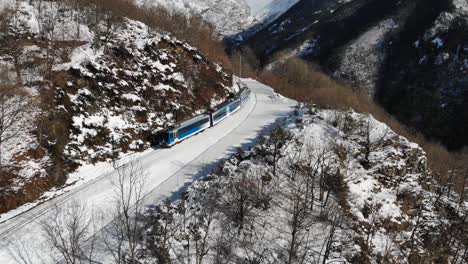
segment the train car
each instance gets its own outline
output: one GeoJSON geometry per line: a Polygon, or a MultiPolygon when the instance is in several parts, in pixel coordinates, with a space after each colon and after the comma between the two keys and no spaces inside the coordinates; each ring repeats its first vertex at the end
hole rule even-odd
{"type": "Polygon", "coordinates": [[[169,147],[185,139],[206,129],[211,126],[211,119],[210,115],[202,114],[188,120],[183,121],[179,123],[174,126],[163,131],[158,134],[157,139],[160,145],[165,147],[169,147]]]}
{"type": "Polygon", "coordinates": [[[245,85],[234,97],[219,105],[214,109],[205,114],[199,115],[190,119],[180,122],[175,125],[157,133],[158,134],[152,136],[152,141],[154,145],[159,145],[163,147],[170,147],[181,141],[206,129],[214,126],[234,113],[237,112],[250,97],[251,91],[245,85]]]}
{"type": "Polygon", "coordinates": [[[216,109],[212,111],[210,115],[211,117],[211,126],[214,126],[232,114],[237,111],[241,108],[241,103],[240,99],[236,99],[232,101],[227,101],[216,107],[216,109]]]}
{"type": "Polygon", "coordinates": [[[248,87],[243,87],[239,92],[236,97],[239,99],[240,99],[242,105],[243,104],[250,98],[251,93],[250,89],[246,88],[248,87]]]}

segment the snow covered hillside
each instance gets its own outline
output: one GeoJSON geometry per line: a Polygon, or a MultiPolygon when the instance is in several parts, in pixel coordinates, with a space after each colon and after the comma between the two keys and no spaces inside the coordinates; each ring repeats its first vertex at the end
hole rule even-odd
{"type": "MultiPolygon", "coordinates": [[[[154,132],[183,119],[201,113],[225,100],[231,90],[232,80],[230,76],[222,71],[221,67],[208,62],[206,58],[194,48],[167,35],[149,34],[144,24],[128,20],[122,27],[115,40],[107,43],[106,52],[91,61],[78,65],[73,65],[63,81],[63,74],[56,84],[65,92],[57,95],[61,104],[56,105],[56,113],[72,114],[71,142],[65,147],[65,154],[73,159],[92,161],[100,160],[130,149],[136,150],[149,148],[148,140],[154,132]]],[[[82,55],[92,51],[88,46],[73,54],[72,63],[81,60],[82,55]]],[[[56,66],[61,70],[69,64],[56,66]]]]}
{"type": "Polygon", "coordinates": [[[258,24],[264,24],[271,21],[286,11],[299,0],[208,0],[200,0],[196,1],[186,0],[135,0],[140,5],[150,6],[159,5],[171,10],[186,13],[192,13],[200,15],[216,27],[220,34],[227,36],[237,34],[258,24]]]}
{"type": "Polygon", "coordinates": [[[14,125],[5,135],[13,135],[9,141],[2,141],[2,172],[4,176],[0,181],[0,212],[5,212],[26,202],[35,200],[53,187],[64,184],[68,174],[84,164],[117,158],[124,153],[148,149],[154,132],[185,118],[202,112],[226,99],[233,90],[232,76],[224,71],[221,66],[210,61],[194,47],[165,33],[154,32],[143,23],[120,17],[116,17],[106,9],[93,5],[74,6],[64,1],[16,1],[2,16],[2,25],[0,60],[2,87],[18,87],[8,94],[2,90],[1,102],[15,107],[22,115],[14,115],[14,125]],[[27,102],[22,108],[16,101],[27,102]]]}
{"type": "Polygon", "coordinates": [[[157,207],[147,215],[145,223],[148,228],[145,238],[146,245],[141,254],[142,262],[159,263],[172,260],[180,263],[300,263],[422,263],[436,262],[464,263],[468,260],[466,235],[468,231],[466,221],[467,201],[450,190],[440,186],[431,179],[424,152],[419,146],[398,135],[369,115],[329,110],[319,110],[311,108],[300,108],[281,126],[275,129],[271,135],[259,140],[258,144],[248,151],[241,151],[229,160],[213,175],[192,185],[182,200],[173,203],[167,202],[157,207]]]}

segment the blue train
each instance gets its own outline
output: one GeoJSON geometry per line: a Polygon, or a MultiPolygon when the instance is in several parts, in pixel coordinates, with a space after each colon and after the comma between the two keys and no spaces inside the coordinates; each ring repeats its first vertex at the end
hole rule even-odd
{"type": "Polygon", "coordinates": [[[153,143],[164,147],[170,147],[187,138],[203,131],[206,129],[214,126],[240,109],[250,97],[251,93],[250,89],[244,86],[240,90],[237,94],[223,103],[205,113],[180,122],[158,133],[153,143]]]}

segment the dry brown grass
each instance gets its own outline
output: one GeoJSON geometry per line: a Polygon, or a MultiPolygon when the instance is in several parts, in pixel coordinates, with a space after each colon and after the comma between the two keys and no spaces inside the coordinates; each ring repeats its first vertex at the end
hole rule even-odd
{"type": "Polygon", "coordinates": [[[19,186],[19,191],[3,190],[0,193],[0,213],[4,213],[9,211],[28,202],[33,202],[40,198],[42,194],[50,189],[56,185],[49,179],[45,177],[34,177],[26,181],[16,178],[16,172],[3,172],[4,179],[5,178],[13,180],[5,182],[0,181],[0,188],[8,188],[15,185],[19,186]]]}

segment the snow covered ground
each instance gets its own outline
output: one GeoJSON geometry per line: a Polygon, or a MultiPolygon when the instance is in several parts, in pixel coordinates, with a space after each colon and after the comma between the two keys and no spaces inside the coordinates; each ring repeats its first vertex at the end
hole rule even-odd
{"type": "MultiPolygon", "coordinates": [[[[196,243],[200,241],[198,234],[204,234],[206,254],[200,263],[255,263],[288,263],[288,259],[294,259],[293,263],[415,263],[412,251],[416,247],[422,256],[433,251],[427,244],[429,236],[436,238],[435,244],[438,248],[444,246],[444,234],[452,231],[442,222],[449,221],[457,222],[457,217],[446,216],[450,210],[462,218],[468,204],[461,201],[455,195],[445,201],[437,200],[442,197],[428,189],[427,184],[437,184],[430,178],[424,151],[416,144],[397,134],[386,125],[378,121],[368,114],[300,107],[280,127],[249,150],[237,153],[211,175],[190,185],[183,198],[170,204],[165,203],[152,211],[145,223],[147,228],[145,244],[146,248],[141,254],[142,263],[155,263],[157,258],[166,253],[175,263],[194,263],[197,256],[196,243]],[[418,219],[421,212],[423,223],[418,219]],[[418,213],[417,208],[424,208],[418,213]]],[[[454,250],[450,253],[454,260],[448,263],[467,263],[458,256],[467,246],[456,248],[457,242],[450,242],[454,250]]],[[[456,231],[453,237],[466,238],[466,233],[456,231]]],[[[430,263],[423,260],[416,263],[430,263]]],[[[466,226],[462,219],[459,224],[466,226]]]]}
{"type": "Polygon", "coordinates": [[[15,2],[12,0],[1,0],[0,3],[0,11],[4,10],[3,9],[8,7],[11,6],[12,2],[13,3],[15,2]]]}
{"type": "Polygon", "coordinates": [[[410,230],[411,219],[398,194],[416,195],[422,191],[421,178],[426,168],[426,161],[423,151],[415,144],[396,134],[384,124],[379,122],[369,115],[331,110],[320,110],[312,108],[297,108],[281,127],[248,151],[237,153],[212,175],[191,185],[183,199],[174,203],[170,207],[165,204],[155,210],[149,218],[146,245],[149,250],[141,254],[146,263],[154,263],[159,255],[155,252],[167,251],[176,263],[195,263],[196,250],[193,246],[197,238],[191,228],[207,236],[208,246],[203,263],[241,263],[240,259],[257,260],[261,263],[288,263],[288,256],[293,256],[294,263],[367,263],[354,258],[367,250],[372,263],[379,263],[379,258],[386,255],[393,259],[387,263],[404,263],[401,258],[404,238],[395,239],[395,235],[403,233],[391,228],[401,224],[403,230],[410,230]],[[175,238],[163,246],[159,242],[159,237],[175,238]],[[372,153],[365,154],[363,147],[368,143],[372,153]],[[332,226],[336,220],[341,222],[335,231],[332,226]],[[331,255],[324,250],[326,244],[330,245],[331,255]],[[346,221],[337,220],[346,215],[346,221]],[[358,241],[368,241],[364,245],[358,241]]]}
{"type": "MultiPolygon", "coordinates": [[[[275,94],[272,89],[252,80],[244,80],[253,92],[252,97],[243,109],[215,127],[186,140],[170,149],[164,149],[150,150],[132,157],[128,156],[123,159],[122,164],[131,159],[137,161],[149,175],[145,190],[147,194],[146,200],[150,203],[160,201],[188,181],[192,181],[209,173],[211,168],[220,160],[236,152],[236,148],[251,145],[259,133],[287,115],[290,111],[295,102],[275,94]]],[[[15,258],[20,257],[15,253],[20,248],[27,253],[32,263],[49,262],[56,256],[48,256],[49,249],[44,248],[44,241],[41,236],[40,225],[41,220],[46,219],[52,212],[55,207],[64,208],[71,202],[78,202],[91,207],[94,212],[107,212],[112,205],[110,201],[113,195],[112,184],[116,176],[110,163],[99,163],[83,167],[69,178],[73,180],[88,179],[71,187],[63,194],[39,205],[5,222],[0,225],[0,264],[16,263],[15,258]]],[[[100,228],[111,220],[104,216],[96,228],[100,228]]]]}

